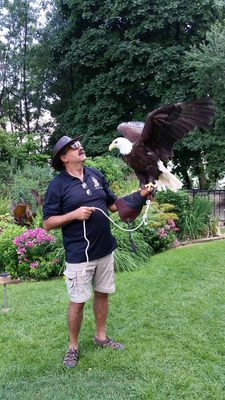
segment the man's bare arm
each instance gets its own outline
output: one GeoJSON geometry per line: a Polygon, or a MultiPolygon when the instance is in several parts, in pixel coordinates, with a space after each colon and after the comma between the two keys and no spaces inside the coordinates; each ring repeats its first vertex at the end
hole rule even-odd
{"type": "Polygon", "coordinates": [[[44,229],[49,230],[59,228],[75,220],[88,220],[92,213],[96,209],[93,207],[87,207],[83,206],[73,211],[63,215],[49,217],[49,218],[43,221],[43,227],[44,229]]]}

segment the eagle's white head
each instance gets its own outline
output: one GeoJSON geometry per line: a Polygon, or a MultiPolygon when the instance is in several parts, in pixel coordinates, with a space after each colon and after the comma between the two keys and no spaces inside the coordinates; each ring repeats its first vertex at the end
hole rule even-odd
{"type": "Polygon", "coordinates": [[[126,155],[130,153],[133,147],[132,141],[131,143],[128,139],[127,139],[123,137],[119,137],[115,139],[114,139],[110,145],[109,147],[109,151],[110,151],[115,148],[117,148],[122,155],[126,155]]]}

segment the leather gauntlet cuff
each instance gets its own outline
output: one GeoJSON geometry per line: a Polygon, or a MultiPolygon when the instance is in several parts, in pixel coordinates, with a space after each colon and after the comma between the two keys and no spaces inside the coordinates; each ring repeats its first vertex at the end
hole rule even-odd
{"type": "Polygon", "coordinates": [[[117,207],[118,213],[122,221],[128,223],[134,221],[141,212],[143,207],[146,203],[146,197],[141,196],[139,192],[135,192],[130,194],[116,199],[115,203],[117,207]]]}

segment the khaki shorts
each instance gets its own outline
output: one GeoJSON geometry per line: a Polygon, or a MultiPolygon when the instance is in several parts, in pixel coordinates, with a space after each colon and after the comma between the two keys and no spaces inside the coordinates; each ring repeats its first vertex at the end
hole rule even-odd
{"type": "Polygon", "coordinates": [[[71,302],[78,303],[82,303],[88,301],[92,296],[92,290],[103,293],[115,293],[114,270],[114,258],[113,253],[102,258],[95,260],[87,262],[79,263],[66,263],[66,270],[63,272],[66,277],[66,283],[67,289],[71,302]]]}

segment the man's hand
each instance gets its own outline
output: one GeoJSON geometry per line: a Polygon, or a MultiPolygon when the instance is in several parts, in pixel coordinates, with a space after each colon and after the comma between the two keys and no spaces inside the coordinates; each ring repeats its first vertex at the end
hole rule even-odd
{"type": "Polygon", "coordinates": [[[91,214],[95,211],[95,207],[88,207],[82,206],[82,207],[63,215],[58,215],[50,217],[47,220],[43,221],[43,225],[44,229],[49,230],[59,228],[75,220],[86,220],[90,218],[91,214]]]}
{"type": "Polygon", "coordinates": [[[89,207],[84,206],[80,207],[74,211],[73,210],[73,215],[74,219],[79,220],[85,220],[89,219],[91,215],[95,210],[95,208],[93,207],[89,207]]]}

